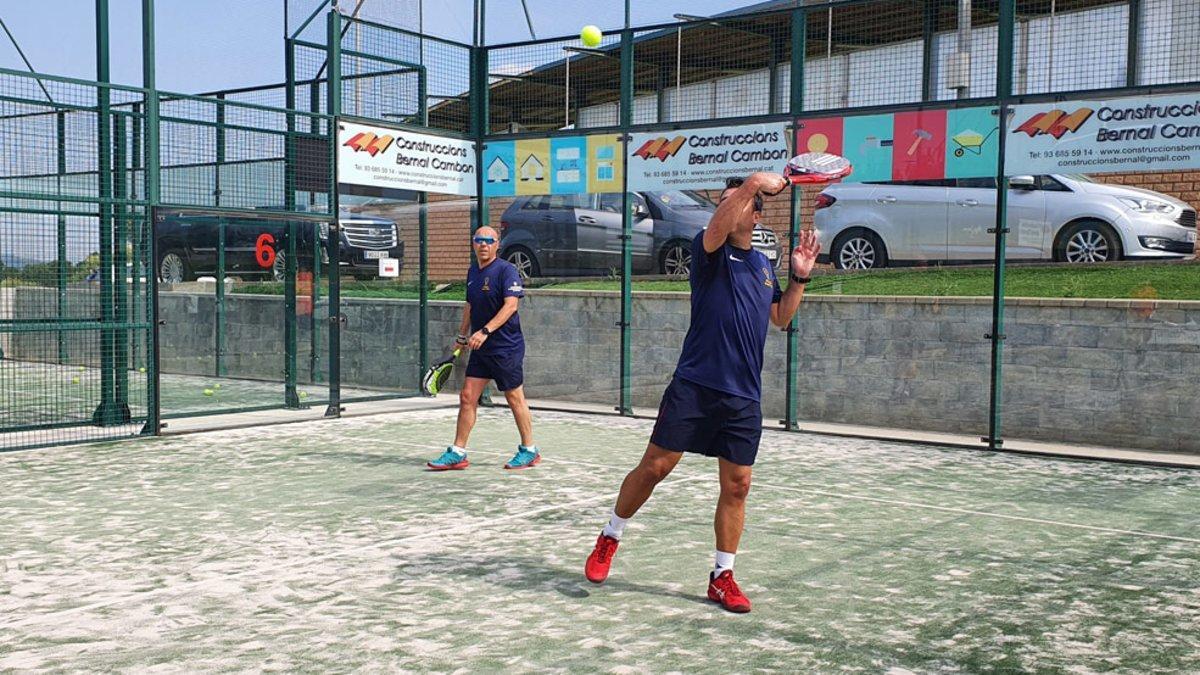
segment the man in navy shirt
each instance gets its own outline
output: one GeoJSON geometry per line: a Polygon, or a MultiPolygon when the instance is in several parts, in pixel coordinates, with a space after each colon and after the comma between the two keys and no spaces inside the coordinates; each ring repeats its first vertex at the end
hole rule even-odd
{"type": "Polygon", "coordinates": [[[475,232],[472,241],[477,262],[468,272],[466,298],[456,346],[472,349],[460,398],[455,441],[438,458],[427,463],[428,468],[436,471],[464,469],[469,466],[466,448],[469,435],[475,423],[479,399],[488,381],[493,381],[506,397],[520,433],[521,442],[514,457],[505,465],[505,469],[526,469],[539,464],[541,457],[532,439],[532,419],[523,392],[523,363],[525,346],[517,313],[519,298],[523,297],[523,284],[514,265],[498,258],[499,236],[491,227],[483,227],[475,232]]]}
{"type": "Polygon", "coordinates": [[[691,321],[673,379],[664,394],[650,443],[639,465],[626,476],[610,518],[585,564],[586,577],[597,584],[605,580],[627,520],[647,501],[656,485],[672,471],[686,450],[718,458],[720,493],[715,514],[716,562],[709,579],[708,597],[732,612],[750,612],[750,603],[733,579],[733,561],[743,529],[745,505],[762,430],[761,374],[768,323],[785,328],[796,312],[820,248],[814,231],[804,231],[790,259],[791,283],[782,293],[770,260],[751,246],[752,232],[763,211],[762,195],[776,195],[788,186],[787,180],[778,174],[756,173],[745,180],[731,179],[708,226],[693,242],[691,268],[691,321]]]}

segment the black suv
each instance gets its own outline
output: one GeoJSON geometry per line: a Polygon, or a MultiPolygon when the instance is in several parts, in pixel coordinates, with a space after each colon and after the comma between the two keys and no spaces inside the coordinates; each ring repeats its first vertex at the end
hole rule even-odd
{"type": "MultiPolygon", "coordinates": [[[[622,201],[620,193],[520,196],[506,209],[501,218],[501,257],[514,264],[524,278],[538,276],[572,276],[607,273],[621,267],[622,235],[621,213],[622,201]]],[[[633,271],[637,274],[660,274],[686,278],[690,268],[692,239],[706,227],[716,208],[715,204],[698,192],[677,190],[664,192],[630,192],[635,215],[632,231],[633,271]]],[[[758,226],[753,235],[753,245],[778,268],[781,258],[776,236],[769,228],[758,226]]]]}
{"type": "MultiPolygon", "coordinates": [[[[157,268],[160,280],[170,283],[192,280],[201,275],[216,275],[221,223],[225,231],[225,270],[227,275],[246,276],[270,275],[276,280],[283,280],[286,260],[288,221],[279,219],[222,216],[159,211],[155,219],[155,235],[158,254],[157,268]]],[[[342,210],[340,220],[340,267],[343,272],[361,278],[372,278],[378,276],[378,259],[385,258],[404,259],[404,242],[399,240],[397,225],[392,221],[342,210]]],[[[301,267],[311,267],[311,261],[318,244],[323,265],[328,263],[326,248],[328,225],[309,222],[295,222],[298,258],[301,267]]]]}

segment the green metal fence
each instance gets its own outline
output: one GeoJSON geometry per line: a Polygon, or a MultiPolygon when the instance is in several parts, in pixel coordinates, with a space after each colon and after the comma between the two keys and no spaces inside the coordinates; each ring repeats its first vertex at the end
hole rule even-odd
{"type": "MultiPolygon", "coordinates": [[[[440,222],[427,194],[413,193],[395,231],[405,250],[403,284],[417,309],[384,321],[342,296],[344,228],[349,217],[336,183],[337,123],[357,120],[475,140],[481,157],[486,143],[606,132],[617,134],[770,121],[797,122],[833,115],[982,107],[1003,111],[1017,103],[1200,89],[1193,40],[1200,18],[1148,0],[1000,0],[991,2],[852,0],[712,17],[679,16],[678,22],[608,32],[597,47],[583,47],[574,36],[490,46],[459,44],[368,17],[350,17],[323,9],[289,17],[284,83],[198,94],[162,92],[155,85],[153,1],[144,0],[143,87],[107,85],[106,25],[98,23],[99,82],[0,70],[0,301],[0,449],[159,432],[159,417],[321,405],[336,416],[345,400],[416,395],[417,378],[445,336],[430,278],[431,252],[448,230],[465,251],[468,230],[488,224],[511,203],[478,196],[466,222],[440,222]],[[391,336],[387,383],[359,377],[373,333],[391,336]],[[189,229],[213,232],[206,262],[166,235],[189,229]],[[233,276],[256,276],[254,295],[226,283],[233,276]],[[211,277],[210,285],[184,292],[159,280],[199,284],[198,277],[211,277]]],[[[637,351],[656,332],[653,303],[642,304],[633,296],[635,200],[625,193],[572,196],[621,213],[619,261],[611,271],[622,293],[592,315],[610,322],[583,360],[602,374],[575,389],[628,415],[659,382],[638,375],[656,361],[637,351]]],[[[961,355],[990,403],[956,413],[994,449],[1002,444],[1008,194],[1004,168],[997,165],[988,259],[993,275],[990,327],[961,355]]],[[[783,333],[783,393],[766,407],[788,429],[799,429],[806,394],[799,385],[810,356],[795,324],[783,333]]],[[[790,245],[807,221],[813,193],[796,190],[781,217],[780,233],[790,245]]],[[[933,365],[915,372],[912,398],[936,403],[933,365]]]]}

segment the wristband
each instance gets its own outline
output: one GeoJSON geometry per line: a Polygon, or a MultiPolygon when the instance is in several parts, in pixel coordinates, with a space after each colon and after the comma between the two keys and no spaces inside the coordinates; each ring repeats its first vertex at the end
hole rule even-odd
{"type": "Polygon", "coordinates": [[[795,283],[802,284],[806,284],[812,281],[810,277],[799,277],[794,274],[790,274],[790,279],[795,283]]]}

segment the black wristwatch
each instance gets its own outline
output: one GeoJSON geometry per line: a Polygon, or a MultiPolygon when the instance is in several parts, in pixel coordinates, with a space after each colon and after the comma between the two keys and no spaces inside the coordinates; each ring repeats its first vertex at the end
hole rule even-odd
{"type": "Polygon", "coordinates": [[[790,274],[790,278],[792,282],[800,284],[806,284],[811,281],[811,277],[799,277],[794,274],[790,274]]]}
{"type": "Polygon", "coordinates": [[[489,336],[493,333],[492,332],[488,327],[484,326],[480,330],[485,336],[489,336]]]}

